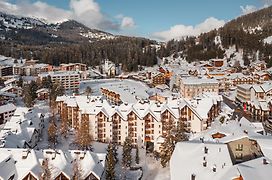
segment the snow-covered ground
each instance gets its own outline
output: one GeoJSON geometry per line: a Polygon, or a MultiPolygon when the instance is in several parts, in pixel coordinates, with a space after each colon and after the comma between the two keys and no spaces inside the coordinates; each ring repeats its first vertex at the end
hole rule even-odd
{"type": "Polygon", "coordinates": [[[270,36],[266,38],[262,41],[267,44],[272,44],[272,36],[270,36]]]}
{"type": "Polygon", "coordinates": [[[90,86],[92,90],[92,95],[98,96],[102,95],[101,94],[100,88],[106,88],[110,90],[120,94],[121,100],[124,102],[133,103],[137,102],[137,98],[144,99],[146,99],[150,96],[146,93],[149,88],[147,85],[141,82],[136,81],[127,79],[122,80],[118,79],[97,79],[99,80],[94,80],[82,81],[80,85],[80,92],[84,92],[87,86],[90,86]]]}
{"type": "Polygon", "coordinates": [[[231,46],[228,50],[227,48],[225,53],[226,57],[231,59],[232,60],[228,63],[232,66],[236,63],[237,60],[242,67],[244,66],[244,63],[243,56],[242,52],[236,52],[236,49],[234,45],[232,48],[231,46]]]}

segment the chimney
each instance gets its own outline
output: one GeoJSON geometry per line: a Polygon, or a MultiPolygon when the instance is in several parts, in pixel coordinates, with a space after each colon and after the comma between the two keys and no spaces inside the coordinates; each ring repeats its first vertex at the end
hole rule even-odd
{"type": "Polygon", "coordinates": [[[213,172],[216,172],[216,165],[214,165],[213,168],[213,172]]]}
{"type": "Polygon", "coordinates": [[[208,154],[208,149],[205,145],[204,149],[204,153],[207,154],[208,154]]]}
{"type": "Polygon", "coordinates": [[[266,165],[270,163],[264,158],[263,159],[263,164],[266,165]]]}
{"type": "Polygon", "coordinates": [[[191,174],[191,180],[196,180],[196,175],[195,174],[191,174]]]}
{"type": "Polygon", "coordinates": [[[203,162],[203,167],[207,167],[207,161],[205,159],[203,162]]]}
{"type": "Polygon", "coordinates": [[[22,153],[22,159],[26,159],[27,158],[29,153],[30,153],[30,150],[24,150],[22,153]]]}

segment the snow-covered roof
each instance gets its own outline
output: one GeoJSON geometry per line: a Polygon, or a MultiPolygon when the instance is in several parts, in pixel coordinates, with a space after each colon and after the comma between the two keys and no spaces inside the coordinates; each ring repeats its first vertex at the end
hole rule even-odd
{"type": "Polygon", "coordinates": [[[37,89],[36,93],[47,92],[48,94],[49,90],[48,88],[42,88],[38,90],[37,89]]]}
{"type": "Polygon", "coordinates": [[[79,76],[79,73],[76,71],[58,71],[54,72],[50,72],[40,73],[39,76],[41,77],[45,77],[49,76],[54,77],[71,76],[79,76]]]}
{"type": "Polygon", "coordinates": [[[30,142],[35,134],[41,127],[41,122],[42,124],[40,117],[41,117],[41,113],[39,113],[38,109],[34,108],[32,110],[28,108],[22,107],[17,107],[17,108],[14,113],[10,120],[5,123],[3,128],[0,132],[0,139],[2,139],[2,144],[1,146],[8,148],[25,147],[26,144],[30,142]]]}
{"type": "Polygon", "coordinates": [[[218,95],[210,94],[203,94],[203,96],[199,97],[198,104],[195,102],[187,100],[183,98],[178,98],[172,99],[168,98],[165,102],[159,102],[152,100],[139,100],[134,103],[123,103],[120,105],[112,105],[106,100],[98,96],[89,96],[87,99],[87,96],[65,96],[57,97],[57,102],[62,102],[69,107],[78,107],[80,112],[84,114],[91,114],[96,115],[101,112],[106,116],[109,117],[116,113],[118,113],[125,121],[128,114],[133,111],[138,117],[142,119],[149,113],[157,120],[161,119],[160,115],[167,110],[176,118],[179,118],[179,109],[180,109],[187,105],[200,120],[207,118],[209,112],[212,106],[217,104],[220,101],[222,101],[222,96],[218,95]]]}
{"type": "Polygon", "coordinates": [[[3,83],[6,85],[10,84],[17,81],[17,79],[16,78],[12,78],[7,80],[3,83]]]}
{"type": "Polygon", "coordinates": [[[238,164],[228,169],[228,170],[223,176],[218,179],[220,180],[233,179],[241,177],[244,180],[270,180],[272,175],[272,167],[271,160],[265,157],[262,157],[255,159],[238,164]],[[263,162],[265,158],[267,162],[265,165],[263,162]]]}
{"type": "Polygon", "coordinates": [[[203,138],[205,142],[215,142],[226,143],[246,137],[248,137],[254,139],[258,137],[262,135],[258,133],[264,131],[264,130],[263,126],[258,123],[258,124],[253,123],[247,120],[247,119],[243,117],[239,120],[241,121],[235,120],[229,120],[225,119],[225,121],[222,125],[219,121],[220,117],[219,116],[211,126],[210,128],[192,137],[192,140],[196,140],[200,141],[200,138],[203,138]],[[221,138],[213,138],[213,135],[217,133],[224,134],[225,136],[221,138]]]}
{"type": "Polygon", "coordinates": [[[14,104],[10,103],[0,106],[0,114],[11,111],[15,111],[16,110],[16,106],[14,104]]]}
{"type": "Polygon", "coordinates": [[[193,77],[189,77],[187,78],[181,78],[182,83],[188,85],[192,85],[207,84],[218,84],[218,81],[215,79],[199,78],[193,77]]]}
{"type": "Polygon", "coordinates": [[[218,179],[228,171],[228,169],[232,167],[232,163],[231,158],[229,154],[228,148],[226,144],[212,143],[198,143],[188,141],[190,142],[181,142],[177,143],[174,151],[170,161],[170,171],[172,180],[176,180],[185,179],[191,179],[192,174],[196,175],[196,179],[201,180],[218,179]],[[203,165],[205,161],[207,163],[205,168],[203,165]],[[205,148],[208,151],[205,154],[205,148]],[[214,173],[213,168],[217,168],[216,169],[214,173]]]}
{"type": "Polygon", "coordinates": [[[104,170],[105,160],[105,154],[98,154],[88,151],[67,151],[47,149],[43,150],[39,150],[14,148],[15,149],[0,148],[0,178],[7,179],[14,174],[14,179],[22,179],[30,173],[38,180],[42,172],[42,166],[43,160],[48,159],[49,164],[49,168],[51,172],[51,178],[53,179],[57,177],[61,173],[65,174],[67,177],[72,179],[73,175],[73,171],[74,161],[77,160],[79,164],[82,171],[83,179],[87,178],[91,173],[99,179],[100,179],[104,170]]]}

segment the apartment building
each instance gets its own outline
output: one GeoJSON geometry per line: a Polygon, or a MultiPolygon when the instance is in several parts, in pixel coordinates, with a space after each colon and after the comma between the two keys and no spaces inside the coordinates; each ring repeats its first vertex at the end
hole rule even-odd
{"type": "Polygon", "coordinates": [[[15,110],[16,110],[16,106],[14,104],[10,103],[9,104],[1,105],[0,108],[0,125],[3,124],[9,120],[13,115],[15,110]]]}
{"type": "Polygon", "coordinates": [[[187,98],[192,98],[202,93],[208,92],[212,92],[218,94],[219,92],[219,84],[217,80],[213,79],[205,79],[193,77],[188,77],[190,78],[180,78],[180,92],[182,97],[187,98]]]}
{"type": "Polygon", "coordinates": [[[106,97],[106,99],[112,103],[112,104],[116,104],[117,105],[121,104],[122,100],[121,102],[120,94],[117,93],[113,91],[111,91],[105,88],[101,88],[100,90],[101,90],[102,95],[106,97]]]}
{"type": "Polygon", "coordinates": [[[159,85],[164,84],[166,83],[166,79],[164,74],[162,73],[157,73],[153,75],[152,78],[152,84],[155,86],[159,85]]]}
{"type": "Polygon", "coordinates": [[[242,102],[246,102],[251,100],[251,89],[252,85],[248,84],[241,84],[243,85],[238,85],[237,88],[237,97],[236,97],[238,101],[242,102]]]}
{"type": "Polygon", "coordinates": [[[189,101],[185,99],[169,99],[165,102],[142,100],[135,103],[123,103],[119,105],[110,104],[110,102],[98,96],[63,96],[57,97],[57,102],[58,112],[64,121],[68,119],[68,122],[71,127],[77,129],[81,123],[88,125],[94,139],[100,142],[105,142],[112,141],[119,144],[122,144],[127,136],[131,137],[134,144],[145,145],[148,141],[155,144],[158,138],[163,137],[169,133],[169,129],[175,128],[178,122],[183,121],[184,124],[187,130],[191,132],[201,132],[209,127],[214,118],[219,114],[220,104],[222,100],[222,96],[215,95],[213,96],[202,96],[201,99],[189,101]]]}
{"type": "Polygon", "coordinates": [[[40,79],[42,80],[44,77],[51,76],[52,82],[54,83],[58,82],[62,84],[66,91],[67,90],[71,90],[73,91],[79,89],[80,79],[80,74],[78,72],[72,71],[59,71],[55,72],[52,72],[39,74],[40,79]]]}
{"type": "Polygon", "coordinates": [[[87,65],[82,63],[71,63],[67,64],[60,64],[60,70],[63,71],[86,71],[87,69],[87,65]]]}
{"type": "Polygon", "coordinates": [[[271,108],[272,100],[272,82],[268,82],[263,84],[245,85],[241,85],[237,86],[237,94],[236,98],[238,102],[241,102],[244,108],[244,110],[250,112],[252,118],[258,120],[263,121],[267,119],[271,114],[271,112],[272,106],[271,108]]]}
{"type": "Polygon", "coordinates": [[[0,77],[13,75],[13,67],[11,66],[1,66],[0,64],[0,77]]]}

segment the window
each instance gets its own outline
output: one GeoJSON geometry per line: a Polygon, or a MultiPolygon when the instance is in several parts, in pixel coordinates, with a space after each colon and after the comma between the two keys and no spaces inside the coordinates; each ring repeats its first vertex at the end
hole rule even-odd
{"type": "Polygon", "coordinates": [[[243,151],[243,144],[237,144],[236,152],[237,151],[243,151]]]}
{"type": "Polygon", "coordinates": [[[236,155],[235,153],[235,158],[238,160],[242,160],[243,158],[243,153],[237,153],[236,155]]]}

